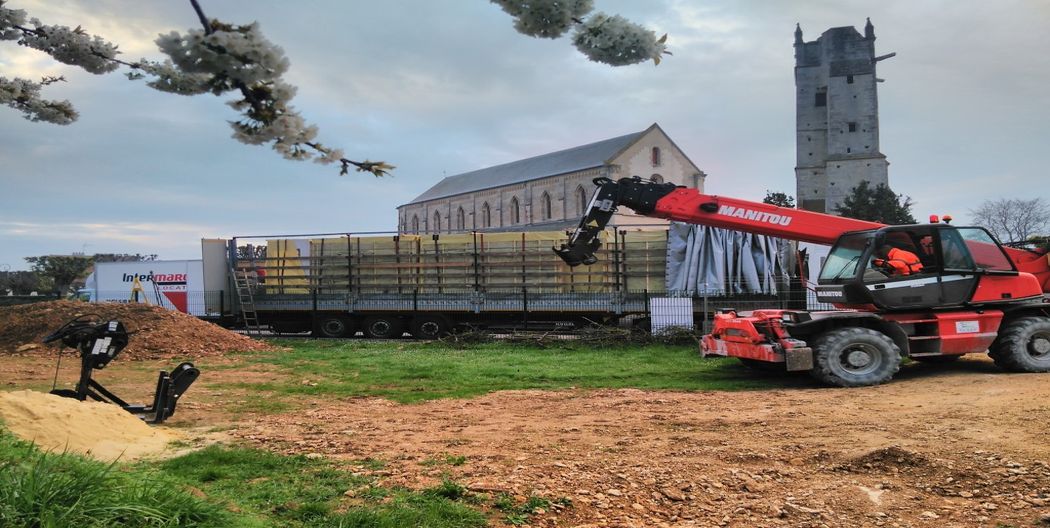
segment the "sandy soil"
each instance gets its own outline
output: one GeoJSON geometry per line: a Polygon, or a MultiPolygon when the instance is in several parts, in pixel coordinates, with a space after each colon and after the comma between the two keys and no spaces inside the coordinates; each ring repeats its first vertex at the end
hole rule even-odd
{"type": "MultiPolygon", "coordinates": [[[[865,389],[791,389],[730,393],[621,390],[507,391],[467,400],[442,400],[404,406],[374,397],[302,401],[299,411],[265,416],[237,410],[243,402],[260,397],[229,388],[228,382],[279,375],[256,366],[250,372],[213,367],[187,394],[171,424],[183,428],[219,427],[253,444],[284,452],[321,454],[346,463],[357,471],[376,475],[384,485],[431,486],[446,475],[480,493],[571,499],[572,504],[532,517],[533,526],[1050,526],[1050,375],[1001,374],[987,359],[974,357],[949,365],[907,365],[891,384],[865,389]],[[386,462],[384,468],[369,471],[352,462],[368,457],[386,462]],[[462,466],[444,463],[450,455],[466,457],[462,466]]],[[[0,390],[50,383],[53,366],[18,357],[0,366],[0,390]]],[[[154,378],[152,362],[128,362],[99,376],[120,394],[146,393],[154,378]]],[[[59,379],[76,377],[64,367],[59,379]]]]}

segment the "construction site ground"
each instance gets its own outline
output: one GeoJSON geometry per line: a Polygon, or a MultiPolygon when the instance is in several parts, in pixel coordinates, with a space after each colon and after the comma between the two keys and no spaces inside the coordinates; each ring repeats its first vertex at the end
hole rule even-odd
{"type": "MultiPolygon", "coordinates": [[[[259,360],[260,354],[203,357],[199,362],[204,374],[182,402],[171,424],[195,434],[222,431],[240,441],[275,451],[327,457],[379,478],[383,485],[423,488],[449,478],[480,494],[544,497],[554,501],[551,510],[528,517],[532,526],[1050,526],[1050,375],[1001,374],[985,357],[970,357],[949,365],[907,364],[891,384],[862,389],[829,389],[792,380],[770,390],[685,392],[626,389],[511,390],[465,399],[444,399],[406,405],[378,398],[293,396],[251,391],[245,384],[285,380],[294,374],[259,360]]],[[[156,370],[172,367],[167,360],[118,361],[95,377],[131,400],[147,399],[156,370]]],[[[6,356],[0,366],[0,389],[49,389],[54,372],[54,356],[6,356]]],[[[66,357],[58,379],[74,380],[77,365],[66,357]]],[[[346,501],[358,501],[349,489],[346,501]]]]}

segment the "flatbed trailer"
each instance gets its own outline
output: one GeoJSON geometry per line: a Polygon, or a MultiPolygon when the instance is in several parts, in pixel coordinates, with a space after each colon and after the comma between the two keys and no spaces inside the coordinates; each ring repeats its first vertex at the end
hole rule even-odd
{"type": "Polygon", "coordinates": [[[614,324],[629,318],[642,318],[649,313],[651,299],[665,295],[666,230],[612,232],[602,239],[603,264],[584,268],[569,268],[550,249],[564,239],[565,232],[517,232],[426,235],[368,234],[334,234],[235,238],[203,241],[206,286],[210,289],[221,283],[222,296],[212,298],[227,321],[234,319],[247,326],[283,333],[311,332],[320,337],[349,337],[360,331],[370,338],[397,338],[407,332],[418,338],[435,338],[458,327],[489,328],[571,329],[592,324],[614,324]]]}

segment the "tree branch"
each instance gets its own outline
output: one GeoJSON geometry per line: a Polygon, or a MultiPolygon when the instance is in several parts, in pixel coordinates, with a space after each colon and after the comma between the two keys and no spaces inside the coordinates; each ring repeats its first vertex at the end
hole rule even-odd
{"type": "Polygon", "coordinates": [[[205,34],[210,35],[213,31],[210,23],[203,11],[197,0],[189,0],[204,28],[205,34]]]}

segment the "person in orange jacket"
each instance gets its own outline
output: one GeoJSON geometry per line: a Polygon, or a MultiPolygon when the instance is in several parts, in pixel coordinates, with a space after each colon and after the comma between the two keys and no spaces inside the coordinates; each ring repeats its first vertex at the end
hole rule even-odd
{"type": "Polygon", "coordinates": [[[874,265],[888,271],[891,276],[905,276],[921,272],[923,266],[917,255],[911,252],[886,244],[881,246],[877,253],[880,258],[876,258],[872,261],[874,265]]]}

